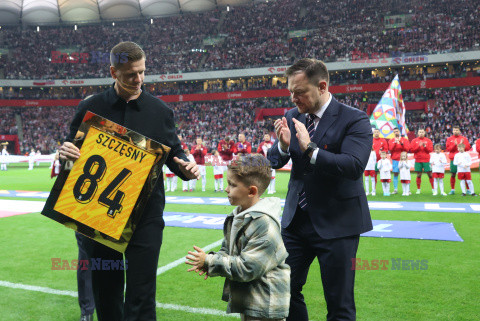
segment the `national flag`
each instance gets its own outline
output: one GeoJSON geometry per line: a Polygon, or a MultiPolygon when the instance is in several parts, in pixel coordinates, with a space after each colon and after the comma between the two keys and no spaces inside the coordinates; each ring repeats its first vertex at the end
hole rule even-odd
{"type": "Polygon", "coordinates": [[[405,121],[405,105],[403,100],[401,86],[397,75],[396,75],[389,87],[385,92],[371,115],[370,120],[372,127],[379,129],[381,137],[389,139],[394,137],[393,130],[395,127],[399,128],[402,136],[406,136],[408,131],[405,121]]]}

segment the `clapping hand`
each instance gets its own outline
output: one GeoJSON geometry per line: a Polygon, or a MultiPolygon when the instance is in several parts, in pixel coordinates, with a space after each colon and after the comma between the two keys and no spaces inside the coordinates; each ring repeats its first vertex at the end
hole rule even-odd
{"type": "Polygon", "coordinates": [[[281,149],[286,153],[288,149],[290,144],[291,134],[290,130],[288,126],[287,121],[285,117],[281,118],[283,119],[277,119],[274,123],[275,131],[278,138],[281,149]]]}
{"type": "Polygon", "coordinates": [[[186,257],[187,261],[186,259],[185,263],[194,266],[186,271],[190,272],[193,271],[198,273],[201,276],[205,274],[204,280],[205,278],[205,281],[208,277],[207,271],[204,264],[205,264],[205,260],[206,254],[202,249],[196,246],[192,247],[196,250],[196,252],[188,251],[188,255],[186,257]]]}
{"type": "Polygon", "coordinates": [[[296,133],[297,131],[296,136],[298,140],[300,149],[303,152],[307,149],[308,145],[311,141],[310,136],[304,124],[296,119],[294,118],[292,119],[295,125],[296,133]]]}

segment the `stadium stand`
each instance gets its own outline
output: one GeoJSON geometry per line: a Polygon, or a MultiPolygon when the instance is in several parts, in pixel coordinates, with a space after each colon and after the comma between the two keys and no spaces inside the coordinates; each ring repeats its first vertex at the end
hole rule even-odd
{"type": "Polygon", "coordinates": [[[286,65],[299,57],[314,56],[327,61],[343,61],[352,59],[357,53],[368,55],[383,53],[390,57],[402,54],[459,52],[479,49],[478,21],[479,10],[474,1],[458,1],[454,3],[432,0],[419,2],[412,0],[394,4],[386,0],[366,1],[323,1],[321,14],[317,11],[318,2],[313,0],[303,1],[301,5],[295,0],[280,0],[234,8],[229,12],[217,10],[157,19],[157,23],[151,24],[144,19],[124,22],[80,26],[76,31],[71,26],[43,27],[37,33],[33,27],[11,26],[2,28],[1,47],[8,50],[9,54],[2,58],[5,79],[51,79],[108,77],[104,56],[113,45],[122,40],[134,40],[141,44],[149,54],[147,65],[151,73],[171,73],[209,70],[245,68],[269,65],[286,65]],[[51,52],[62,51],[90,53],[89,63],[53,63],[57,58],[51,52]],[[400,28],[386,28],[385,17],[392,12],[404,14],[405,26],[400,28]],[[296,38],[291,32],[302,30],[307,34],[296,38]]]}
{"type": "MultiPolygon", "coordinates": [[[[146,19],[80,25],[77,31],[66,25],[41,27],[39,32],[32,26],[5,26],[0,29],[0,48],[9,52],[0,56],[0,75],[7,79],[71,79],[108,78],[108,50],[119,41],[132,40],[140,43],[148,54],[147,74],[158,74],[287,65],[299,57],[314,56],[329,62],[351,61],[361,57],[413,55],[460,52],[479,49],[480,37],[475,31],[479,28],[478,14],[480,9],[474,2],[464,0],[451,3],[434,0],[420,2],[412,0],[400,3],[385,0],[323,1],[321,11],[317,0],[296,1],[292,0],[278,0],[230,8],[228,12],[221,8],[201,13],[188,13],[156,19],[153,23],[146,19]],[[52,52],[69,52],[90,53],[86,62],[73,63],[52,52]],[[392,27],[388,17],[393,11],[400,26],[392,27]]],[[[190,145],[199,134],[212,150],[217,141],[227,135],[235,139],[238,132],[245,132],[254,147],[261,141],[264,132],[272,131],[271,119],[254,122],[256,110],[266,108],[288,108],[293,106],[286,97],[168,103],[176,112],[179,131],[190,145]],[[228,126],[220,125],[213,114],[228,120],[228,126]]],[[[434,142],[443,144],[453,122],[460,123],[461,129],[472,143],[478,136],[478,87],[403,90],[405,102],[428,102],[426,110],[407,111],[407,123],[411,131],[425,126],[428,135],[434,142]]],[[[32,147],[39,148],[45,153],[53,152],[68,130],[67,125],[73,115],[75,107],[0,107],[0,134],[19,134],[22,153],[28,152],[32,147]]],[[[345,85],[389,83],[397,73],[402,81],[423,81],[436,79],[480,77],[479,61],[400,66],[393,68],[331,71],[331,85],[345,85]]],[[[146,83],[146,89],[153,94],[159,96],[281,89],[286,89],[285,77],[265,77],[146,83]]],[[[80,99],[103,90],[107,86],[72,86],[46,87],[0,87],[0,99],[80,99]]],[[[378,103],[383,91],[336,94],[336,99],[371,113],[369,105],[378,103]]]]}

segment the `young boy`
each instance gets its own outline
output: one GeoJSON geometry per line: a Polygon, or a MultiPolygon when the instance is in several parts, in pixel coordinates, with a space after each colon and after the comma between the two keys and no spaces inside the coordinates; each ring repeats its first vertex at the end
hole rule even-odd
{"type": "Polygon", "coordinates": [[[278,198],[271,197],[260,199],[269,184],[271,176],[271,168],[267,159],[260,155],[246,155],[240,157],[228,166],[226,190],[230,204],[238,206],[227,217],[224,224],[224,238],[221,249],[217,252],[207,254],[201,249],[194,245],[195,252],[189,250],[186,263],[194,266],[187,271],[196,271],[201,275],[205,274],[205,280],[209,276],[222,276],[226,278],[222,299],[228,302],[227,313],[241,313],[241,320],[284,320],[287,316],[289,311],[290,291],[290,267],[284,262],[288,255],[282,240],[279,217],[281,212],[280,202],[278,198]]]}
{"type": "Polygon", "coordinates": [[[177,180],[175,175],[165,164],[164,166],[164,170],[166,178],[166,187],[165,192],[175,192],[177,184],[177,180]]]}
{"type": "Polygon", "coordinates": [[[272,169],[271,175],[271,179],[270,182],[268,186],[268,194],[274,194],[276,193],[275,186],[275,176],[276,172],[275,169],[272,169]]]}
{"type": "Polygon", "coordinates": [[[212,161],[213,167],[214,180],[214,184],[215,192],[223,192],[223,174],[225,170],[225,166],[223,165],[223,161],[217,149],[216,151],[215,149],[212,161]]]}
{"type": "Polygon", "coordinates": [[[430,157],[430,162],[432,166],[432,170],[434,181],[434,188],[433,195],[436,196],[437,194],[437,190],[438,188],[443,196],[448,195],[444,191],[443,179],[445,171],[445,167],[448,163],[445,154],[441,153],[441,145],[437,143],[434,147],[434,153],[430,157]]]}
{"type": "Polygon", "coordinates": [[[3,147],[1,152],[0,157],[1,170],[7,171],[7,166],[8,158],[9,152],[8,154],[7,147],[8,143],[6,142],[1,144],[3,145],[3,147]]]}
{"type": "Polygon", "coordinates": [[[380,173],[380,179],[382,183],[382,185],[384,196],[390,196],[390,188],[391,176],[392,166],[391,161],[387,159],[387,155],[385,151],[381,151],[380,153],[381,159],[377,162],[377,167],[380,173]]]}
{"type": "MultiPolygon", "coordinates": [[[[182,186],[183,192],[191,191],[192,192],[194,191],[196,183],[196,179],[194,179],[187,181],[183,181],[182,186]]],[[[192,154],[190,154],[190,150],[187,148],[185,148],[184,151],[186,155],[190,162],[195,162],[195,160],[192,154]]]]}
{"type": "Polygon", "coordinates": [[[462,144],[458,144],[457,149],[458,147],[458,153],[454,157],[453,164],[457,166],[458,177],[460,181],[460,185],[462,190],[462,195],[466,197],[466,185],[467,183],[472,196],[477,196],[474,192],[474,187],[473,183],[471,179],[471,172],[470,167],[472,163],[470,155],[465,151],[465,146],[462,142],[462,144]]]}
{"type": "Polygon", "coordinates": [[[365,179],[365,183],[364,181],[365,187],[366,195],[369,195],[369,183],[368,181],[370,177],[370,179],[372,188],[372,192],[371,195],[374,196],[376,195],[376,173],[375,169],[377,161],[376,158],[376,153],[372,145],[372,150],[369,157],[364,173],[365,179]]]}
{"type": "Polygon", "coordinates": [[[410,165],[408,161],[408,157],[407,152],[402,152],[400,156],[399,167],[400,174],[400,178],[402,186],[403,196],[407,196],[411,195],[410,190],[411,174],[410,169],[411,169],[410,165]]]}

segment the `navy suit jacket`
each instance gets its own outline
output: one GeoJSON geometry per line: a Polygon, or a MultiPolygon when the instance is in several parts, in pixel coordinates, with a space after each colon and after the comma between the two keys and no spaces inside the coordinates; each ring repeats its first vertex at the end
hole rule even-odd
{"type": "Polygon", "coordinates": [[[282,220],[282,228],[288,228],[296,212],[300,192],[305,189],[307,204],[306,208],[316,231],[322,238],[327,239],[357,235],[373,229],[362,177],[372,148],[372,132],[370,122],[365,112],[359,110],[340,103],[333,98],[319,122],[312,140],[319,148],[315,164],[310,164],[310,157],[304,156],[300,149],[292,117],[305,124],[306,115],[299,113],[297,108],[289,110],[285,115],[291,134],[291,140],[289,150],[289,156],[282,157],[278,149],[278,141],[269,149],[267,157],[275,170],[282,167],[292,158],[292,168],[282,220]]]}

